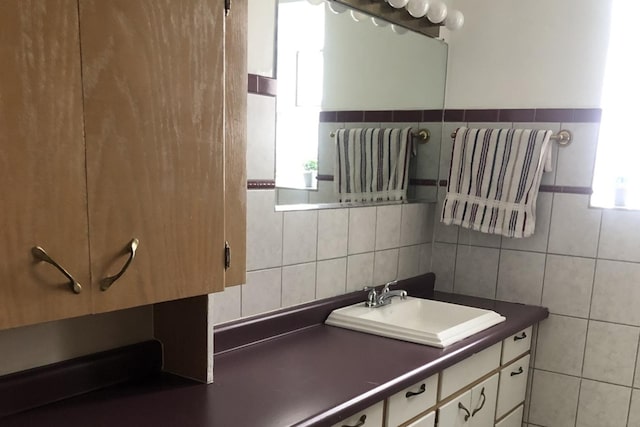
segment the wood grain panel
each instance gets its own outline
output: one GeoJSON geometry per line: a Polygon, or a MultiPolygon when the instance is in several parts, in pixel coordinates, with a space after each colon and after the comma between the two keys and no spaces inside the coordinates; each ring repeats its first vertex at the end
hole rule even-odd
{"type": "Polygon", "coordinates": [[[91,308],[87,227],[85,169],[77,5],[75,0],[3,0],[0,4],[0,307],[0,329],[89,313],[91,308]],[[72,293],[65,278],[53,267],[42,262],[35,263],[29,250],[36,245],[41,246],[86,288],[78,295],[72,293]]]}
{"type": "Polygon", "coordinates": [[[247,187],[246,162],[247,114],[247,34],[248,0],[234,0],[231,5],[231,12],[226,18],[225,47],[225,84],[226,88],[225,99],[225,227],[226,239],[230,242],[232,256],[230,268],[225,273],[225,286],[239,285],[246,282],[246,191],[247,187]]]}
{"type": "Polygon", "coordinates": [[[212,0],[80,0],[80,20],[85,108],[91,254],[95,310],[99,312],[213,292],[223,287],[224,226],[223,127],[224,93],[223,82],[223,2],[212,0]],[[100,280],[119,271],[127,257],[123,250],[129,239],[139,238],[138,254],[127,272],[106,293],[99,290],[100,280]]]}

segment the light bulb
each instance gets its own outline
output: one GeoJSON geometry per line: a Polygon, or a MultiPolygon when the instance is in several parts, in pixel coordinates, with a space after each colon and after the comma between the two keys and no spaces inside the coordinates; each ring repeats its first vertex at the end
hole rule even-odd
{"type": "Polygon", "coordinates": [[[429,0],[409,0],[406,8],[410,15],[415,18],[420,18],[426,15],[429,8],[429,0]]]}
{"type": "Polygon", "coordinates": [[[365,20],[370,16],[366,14],[356,10],[351,10],[350,12],[352,19],[356,22],[360,22],[365,20]]]}
{"type": "Polygon", "coordinates": [[[389,5],[395,8],[402,8],[406,6],[409,0],[388,0],[389,5]]]}
{"type": "Polygon", "coordinates": [[[427,17],[430,22],[435,23],[440,23],[446,19],[447,15],[447,8],[446,4],[441,1],[438,1],[431,3],[427,12],[427,17]]]}
{"type": "Polygon", "coordinates": [[[336,14],[340,14],[346,11],[347,7],[344,5],[335,1],[328,1],[327,4],[332,13],[336,14]]]}
{"type": "Polygon", "coordinates": [[[319,5],[325,1],[323,0],[307,0],[310,4],[315,5],[319,5]]]}
{"type": "Polygon", "coordinates": [[[385,27],[389,25],[389,22],[380,18],[374,17],[372,17],[371,20],[375,27],[385,27]]]}
{"type": "Polygon", "coordinates": [[[405,28],[404,27],[392,24],[391,23],[391,27],[392,31],[399,35],[405,34],[408,30],[405,28]]]}
{"type": "Polygon", "coordinates": [[[463,26],[464,22],[464,15],[460,11],[456,10],[450,10],[444,22],[444,24],[448,30],[454,31],[459,29],[463,26]]]}

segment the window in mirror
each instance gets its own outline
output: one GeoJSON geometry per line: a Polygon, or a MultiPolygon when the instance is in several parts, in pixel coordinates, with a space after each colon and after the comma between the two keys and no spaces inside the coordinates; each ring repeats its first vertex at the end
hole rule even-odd
{"type": "Polygon", "coordinates": [[[640,157],[640,133],[633,127],[638,119],[640,92],[640,62],[634,52],[640,39],[640,30],[636,22],[640,9],[640,3],[616,0],[612,4],[610,35],[602,98],[603,109],[594,177],[591,204],[596,207],[615,208],[640,209],[640,168],[638,164],[640,157]]]}
{"type": "Polygon", "coordinates": [[[285,188],[316,189],[316,181],[318,153],[317,139],[318,129],[318,120],[323,90],[323,55],[325,23],[325,12],[323,7],[315,6],[306,1],[281,1],[278,5],[277,65],[278,80],[276,131],[278,138],[276,156],[276,186],[285,188]]]}

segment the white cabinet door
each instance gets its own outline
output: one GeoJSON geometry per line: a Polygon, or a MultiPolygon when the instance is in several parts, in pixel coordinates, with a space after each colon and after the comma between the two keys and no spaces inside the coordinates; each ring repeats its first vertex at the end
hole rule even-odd
{"type": "Polygon", "coordinates": [[[472,388],[471,393],[471,427],[492,427],[494,424],[499,378],[498,374],[494,374],[493,376],[472,388]]]}
{"type": "Polygon", "coordinates": [[[522,425],[523,414],[524,406],[520,405],[519,407],[500,421],[500,422],[496,423],[495,427],[521,427],[522,425]]]}
{"type": "Polygon", "coordinates": [[[438,427],[471,427],[471,389],[455,399],[442,406],[439,408],[438,427]]]}
{"type": "Polygon", "coordinates": [[[436,414],[435,411],[432,411],[415,421],[407,425],[406,427],[434,427],[435,425],[436,414]]]}

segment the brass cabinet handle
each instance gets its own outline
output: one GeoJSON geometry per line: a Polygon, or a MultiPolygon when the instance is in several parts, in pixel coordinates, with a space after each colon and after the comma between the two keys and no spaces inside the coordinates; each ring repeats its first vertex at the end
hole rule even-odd
{"type": "Polygon", "coordinates": [[[107,277],[101,280],[100,285],[101,291],[105,291],[109,289],[111,285],[121,277],[126,271],[135,257],[136,251],[139,244],[138,239],[134,238],[127,245],[126,249],[129,253],[129,257],[127,261],[121,270],[115,275],[107,277]]]}
{"type": "Polygon", "coordinates": [[[69,284],[71,289],[74,293],[78,294],[82,291],[82,287],[80,283],[65,269],[50,257],[42,247],[36,246],[31,249],[31,252],[34,258],[38,261],[42,261],[48,263],[52,265],[57,269],[69,280],[69,284]]]}

